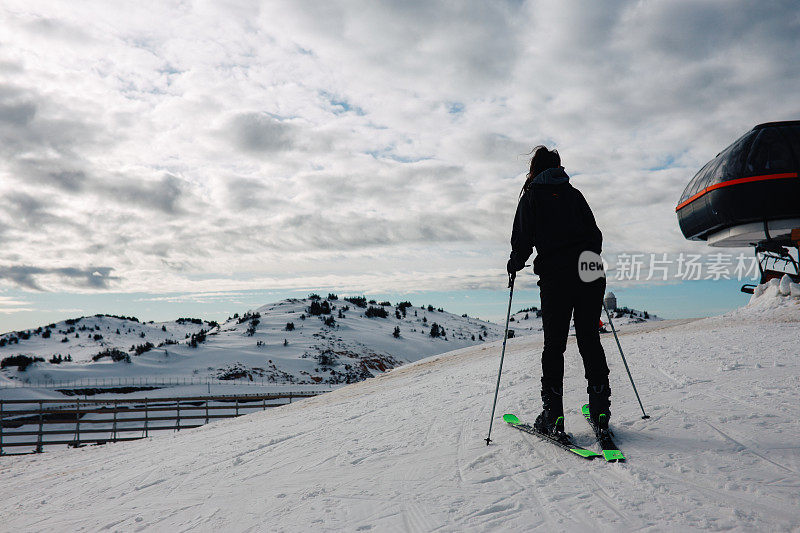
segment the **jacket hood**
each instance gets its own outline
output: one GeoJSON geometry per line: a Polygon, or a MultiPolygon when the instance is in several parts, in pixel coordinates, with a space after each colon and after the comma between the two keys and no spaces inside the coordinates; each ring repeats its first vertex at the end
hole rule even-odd
{"type": "Polygon", "coordinates": [[[550,185],[558,185],[566,183],[569,181],[569,177],[561,166],[557,168],[551,168],[541,172],[534,177],[532,182],[533,184],[550,185]]]}

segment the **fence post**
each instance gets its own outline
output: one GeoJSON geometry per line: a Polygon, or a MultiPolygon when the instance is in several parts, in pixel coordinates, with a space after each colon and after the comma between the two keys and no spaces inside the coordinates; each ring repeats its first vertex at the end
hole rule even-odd
{"type": "Polygon", "coordinates": [[[75,446],[77,449],[80,445],[80,405],[79,398],[76,398],[76,439],[75,446]]]}
{"type": "Polygon", "coordinates": [[[36,453],[42,453],[42,447],[43,415],[43,402],[39,400],[39,427],[38,431],[37,442],[36,453]]]}
{"type": "Polygon", "coordinates": [[[117,419],[118,405],[116,399],[114,402],[114,411],[113,430],[113,434],[112,438],[113,442],[117,442],[117,419]]]}
{"type": "Polygon", "coordinates": [[[289,403],[292,403],[292,393],[290,390],[289,397],[289,403]]]}
{"type": "Polygon", "coordinates": [[[145,419],[144,424],[145,438],[149,437],[148,436],[148,399],[146,398],[144,399],[145,405],[145,419]]]}
{"type": "Polygon", "coordinates": [[[239,415],[239,400],[237,396],[235,403],[236,409],[236,411],[235,411],[237,418],[239,415]]]}
{"type": "Polygon", "coordinates": [[[4,455],[3,454],[3,424],[2,420],[3,416],[3,402],[0,398],[0,456],[4,455]]]}
{"type": "Polygon", "coordinates": [[[176,431],[180,431],[180,400],[176,400],[177,413],[176,426],[176,431]]]}
{"type": "Polygon", "coordinates": [[[209,400],[207,397],[205,401],[205,406],[206,416],[205,423],[208,424],[209,422],[209,400]]]}

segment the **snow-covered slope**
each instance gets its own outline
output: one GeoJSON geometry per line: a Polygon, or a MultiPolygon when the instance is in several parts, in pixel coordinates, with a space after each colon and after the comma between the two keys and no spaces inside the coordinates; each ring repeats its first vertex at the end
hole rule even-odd
{"type": "MultiPolygon", "coordinates": [[[[538,393],[540,336],[510,339],[491,447],[484,443],[499,358],[500,342],[466,348],[427,359],[305,401],[198,429],[136,442],[0,460],[0,514],[8,531],[99,530],[254,530],[299,531],[341,529],[355,531],[411,530],[628,531],[796,531],[800,526],[800,421],[800,360],[797,356],[800,308],[785,296],[778,312],[780,320],[748,307],[726,316],[702,320],[653,322],[630,330],[620,338],[650,418],[643,421],[611,337],[603,336],[612,372],[612,426],[629,462],[622,464],[584,461],[503,424],[499,416],[509,411],[531,420],[539,409],[538,393]]],[[[568,345],[565,393],[567,428],[581,445],[592,446],[590,431],[576,410],[585,399],[585,383],[573,337],[568,345]]]]}
{"type": "Polygon", "coordinates": [[[413,307],[409,304],[392,306],[355,299],[355,303],[336,299],[291,299],[263,306],[218,324],[189,319],[163,323],[145,323],[123,317],[97,316],[70,320],[23,332],[14,332],[0,336],[0,359],[22,354],[44,360],[27,366],[5,366],[0,378],[33,381],[73,381],[82,379],[173,378],[216,378],[288,383],[340,383],[357,381],[403,364],[431,355],[500,338],[503,329],[494,324],[428,307],[413,307]]]}

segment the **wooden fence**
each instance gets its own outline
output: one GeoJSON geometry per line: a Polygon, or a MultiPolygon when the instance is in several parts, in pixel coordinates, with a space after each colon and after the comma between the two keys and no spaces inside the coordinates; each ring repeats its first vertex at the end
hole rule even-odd
{"type": "Polygon", "coordinates": [[[175,431],[199,427],[213,420],[231,418],[290,403],[294,399],[311,397],[320,393],[308,391],[261,394],[131,399],[76,399],[0,400],[0,456],[42,452],[44,446],[63,445],[77,447],[87,444],[101,444],[146,438],[154,431],[175,431]],[[8,448],[22,449],[9,454],[8,448]]]}

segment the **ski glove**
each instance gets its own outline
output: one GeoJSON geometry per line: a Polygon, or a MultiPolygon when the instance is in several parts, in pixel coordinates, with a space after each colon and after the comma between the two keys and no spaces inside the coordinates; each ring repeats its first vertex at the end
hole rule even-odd
{"type": "Polygon", "coordinates": [[[510,275],[514,275],[518,271],[525,267],[524,262],[521,265],[517,260],[513,251],[510,258],[507,263],[507,271],[510,275]]]}

